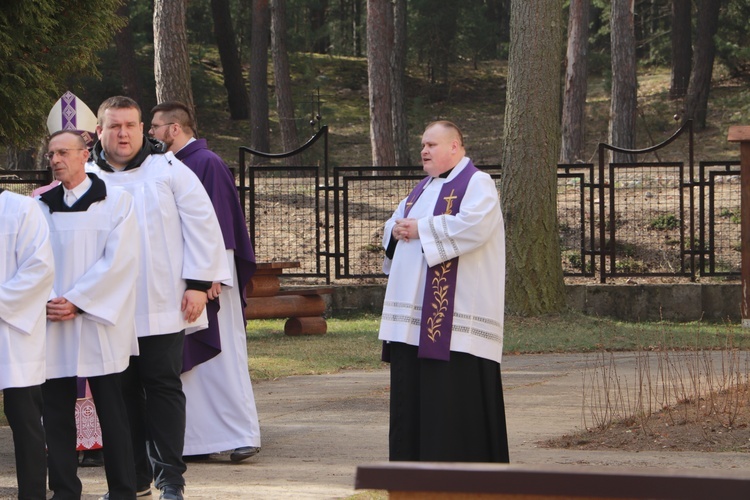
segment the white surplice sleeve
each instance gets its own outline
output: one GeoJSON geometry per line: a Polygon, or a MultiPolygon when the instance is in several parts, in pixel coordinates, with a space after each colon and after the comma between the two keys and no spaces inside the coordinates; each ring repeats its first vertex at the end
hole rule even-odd
{"type": "Polygon", "coordinates": [[[111,215],[113,222],[105,244],[103,254],[76,282],[72,289],[65,293],[64,297],[81,309],[92,320],[111,326],[116,324],[127,301],[132,299],[131,294],[136,282],[139,266],[139,245],[140,237],[132,197],[128,192],[120,191],[116,204],[113,208],[111,215]]]}
{"type": "Polygon", "coordinates": [[[0,237],[4,246],[10,246],[2,250],[8,253],[0,258],[4,259],[8,268],[15,262],[15,272],[9,272],[0,286],[0,319],[25,334],[31,334],[39,321],[43,321],[45,317],[45,305],[49,297],[54,277],[54,261],[49,236],[49,229],[40,208],[34,200],[24,198],[19,205],[18,217],[3,217],[3,226],[0,230],[0,237]]]}
{"type": "Polygon", "coordinates": [[[485,172],[478,172],[472,176],[457,215],[444,215],[424,217],[418,220],[419,236],[425,258],[430,267],[470,252],[484,244],[493,233],[493,228],[503,221],[495,181],[485,172]]]}
{"type": "MultiPolygon", "coordinates": [[[[385,223],[382,244],[383,248],[387,250],[393,238],[392,232],[397,220],[404,217],[406,202],[406,198],[399,203],[397,208],[389,219],[385,223]]],[[[385,256],[382,269],[385,274],[389,275],[392,261],[393,260],[385,256]]]]}
{"type": "Polygon", "coordinates": [[[226,257],[223,238],[213,205],[204,187],[196,175],[185,165],[175,158],[170,157],[173,171],[170,181],[181,222],[184,245],[184,253],[182,278],[210,282],[223,282],[231,279],[231,274],[226,257]]]}

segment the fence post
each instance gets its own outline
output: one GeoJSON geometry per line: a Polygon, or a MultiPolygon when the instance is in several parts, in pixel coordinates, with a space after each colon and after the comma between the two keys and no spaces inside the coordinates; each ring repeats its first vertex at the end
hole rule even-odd
{"type": "Polygon", "coordinates": [[[742,295],[741,310],[742,326],[750,329],[750,126],[729,126],[728,142],[740,142],[741,178],[741,277],[742,295]]]}

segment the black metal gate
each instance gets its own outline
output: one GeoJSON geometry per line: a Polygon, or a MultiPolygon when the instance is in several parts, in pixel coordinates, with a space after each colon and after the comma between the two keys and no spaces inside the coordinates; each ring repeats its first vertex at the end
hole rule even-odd
{"type": "MultiPolygon", "coordinates": [[[[691,281],[708,276],[739,277],[739,161],[701,162],[699,170],[694,169],[692,125],[688,123],[659,145],[639,150],[627,150],[600,143],[598,164],[562,164],[558,166],[558,214],[561,248],[561,261],[565,275],[604,282],[631,277],[668,277],[691,281]],[[606,152],[632,156],[630,161],[608,161],[606,152]],[[653,156],[657,161],[642,161],[653,156]]],[[[240,147],[240,196],[247,209],[249,229],[260,261],[300,261],[301,267],[289,276],[319,280],[382,280],[382,227],[398,204],[424,174],[421,167],[328,166],[328,127],[323,127],[297,151],[274,155],[240,147]],[[247,154],[270,160],[290,158],[322,145],[322,151],[306,166],[248,165],[247,154]]],[[[483,168],[499,183],[502,171],[500,165],[483,168]]]]}
{"type": "MultiPolygon", "coordinates": [[[[694,168],[692,123],[688,123],[663,142],[647,149],[627,150],[600,143],[598,163],[558,164],[558,217],[562,267],[566,276],[605,282],[632,277],[659,277],[693,281],[703,277],[740,278],[740,160],[702,161],[694,168]],[[609,152],[632,156],[628,161],[609,161],[605,156],[609,152]]],[[[307,142],[293,152],[274,154],[239,148],[239,194],[246,212],[249,229],[260,261],[299,261],[301,267],[291,276],[316,282],[338,280],[382,281],[382,225],[423,174],[421,167],[329,166],[328,126],[322,126],[307,142]],[[294,167],[278,163],[294,158],[294,167]],[[250,156],[263,161],[250,165],[250,156]]],[[[50,170],[30,171],[0,171],[0,187],[27,195],[35,188],[51,182],[50,170]]],[[[491,175],[499,186],[502,170],[500,166],[480,167],[491,175]]]]}

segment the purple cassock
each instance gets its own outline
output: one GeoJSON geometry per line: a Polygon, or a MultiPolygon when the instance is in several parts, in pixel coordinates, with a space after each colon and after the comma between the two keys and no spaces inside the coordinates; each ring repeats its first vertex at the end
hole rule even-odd
{"type": "MultiPolygon", "coordinates": [[[[190,143],[174,155],[187,166],[199,177],[211,200],[221,228],[226,248],[234,251],[234,258],[238,279],[234,286],[239,287],[243,311],[246,305],[245,292],[246,286],[256,269],[255,256],[237,191],[234,177],[228,167],[219,156],[207,148],[206,139],[199,139],[190,143]]],[[[217,314],[219,307],[218,300],[208,301],[207,310],[209,325],[207,329],[198,331],[186,336],[183,360],[183,372],[189,371],[193,367],[214,357],[221,352],[217,314]]]]}

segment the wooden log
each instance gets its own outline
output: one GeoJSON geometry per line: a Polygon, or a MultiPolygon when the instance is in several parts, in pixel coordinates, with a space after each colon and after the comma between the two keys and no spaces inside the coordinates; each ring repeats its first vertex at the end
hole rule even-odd
{"type": "Polygon", "coordinates": [[[256,268],[258,273],[263,273],[274,272],[281,273],[283,269],[297,268],[301,267],[301,263],[298,261],[278,261],[276,262],[260,262],[256,263],[256,268]]]}
{"type": "Polygon", "coordinates": [[[302,296],[298,295],[290,295],[286,296],[266,297],[248,297],[245,312],[246,319],[263,319],[320,316],[324,313],[326,307],[325,302],[321,296],[317,295],[302,296]]]}
{"type": "Polygon", "coordinates": [[[311,335],[321,335],[327,333],[327,326],[326,319],[319,316],[313,317],[296,317],[288,319],[285,324],[284,329],[285,334],[290,336],[311,335]]]}
{"type": "Polygon", "coordinates": [[[285,288],[279,291],[276,295],[329,295],[334,293],[334,287],[294,287],[292,288],[285,288]]]}
{"type": "Polygon", "coordinates": [[[274,275],[260,274],[256,274],[251,278],[246,287],[246,297],[271,297],[276,295],[280,289],[280,283],[278,277],[274,275]]]}

